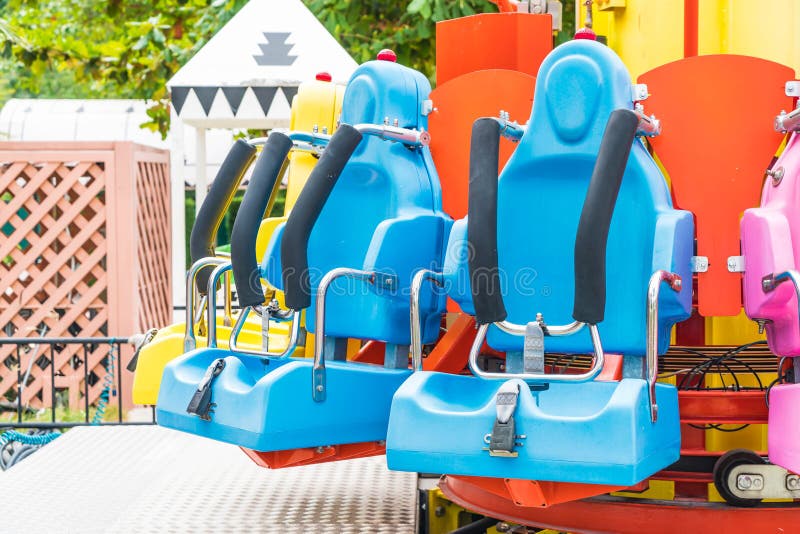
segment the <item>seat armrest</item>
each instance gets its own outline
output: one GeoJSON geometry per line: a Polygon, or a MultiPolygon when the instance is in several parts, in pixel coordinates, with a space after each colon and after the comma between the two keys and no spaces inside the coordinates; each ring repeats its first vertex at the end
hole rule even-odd
{"type": "MultiPolygon", "coordinates": [[[[381,222],[375,230],[364,260],[363,269],[367,271],[376,272],[396,277],[398,286],[391,288],[382,288],[382,290],[390,289],[386,294],[407,301],[413,275],[420,269],[426,269],[438,272],[442,271],[442,258],[444,247],[452,221],[444,216],[430,215],[416,216],[390,219],[381,222]]],[[[444,309],[444,294],[437,301],[437,308],[444,309]]],[[[423,299],[423,310],[426,307],[423,299]]]]}
{"type": "Polygon", "coordinates": [[[460,307],[463,312],[472,315],[476,313],[473,305],[468,264],[469,250],[467,238],[467,217],[453,223],[445,250],[444,271],[444,286],[447,296],[454,300],[460,307]]]}
{"type": "Polygon", "coordinates": [[[682,282],[681,289],[677,291],[662,289],[659,293],[659,354],[666,352],[669,345],[669,333],[673,324],[685,320],[691,315],[692,305],[692,280],[691,259],[694,247],[694,221],[691,213],[684,210],[670,210],[659,214],[656,224],[654,242],[652,272],[663,270],[680,275],[682,282]]]}
{"type": "MultiPolygon", "coordinates": [[[[762,290],[762,279],[766,276],[797,268],[794,261],[790,226],[784,214],[778,210],[767,208],[753,208],[745,211],[741,223],[742,248],[745,259],[744,288],[744,304],[746,313],[750,318],[775,320],[784,313],[795,292],[791,284],[782,284],[773,291],[767,293],[762,290]]],[[[796,306],[791,311],[796,314],[796,306]]]]}

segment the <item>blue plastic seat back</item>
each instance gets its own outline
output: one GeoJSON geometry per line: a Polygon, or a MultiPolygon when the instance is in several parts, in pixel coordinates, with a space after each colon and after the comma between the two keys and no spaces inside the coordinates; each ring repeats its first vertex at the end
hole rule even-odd
{"type": "MultiPolygon", "coordinates": [[[[423,268],[441,271],[444,247],[451,220],[442,212],[441,188],[427,147],[413,149],[372,136],[364,136],[339,178],[312,230],[308,245],[308,258],[312,303],[307,310],[306,324],[309,331],[315,332],[315,292],[322,276],[334,268],[344,267],[379,272],[394,276],[391,285],[373,284],[346,279],[338,279],[329,288],[326,305],[326,335],[378,340],[398,344],[408,344],[410,340],[409,305],[409,287],[414,273],[423,268]]],[[[419,72],[392,62],[372,61],[360,66],[349,80],[343,100],[341,122],[352,125],[364,123],[383,124],[386,119],[400,127],[427,129],[427,118],[421,114],[421,105],[431,91],[429,81],[419,72]]],[[[282,290],[280,247],[283,231],[280,227],[270,242],[262,268],[263,277],[282,290]]],[[[444,297],[429,293],[423,301],[423,312],[426,325],[424,336],[428,342],[435,340],[438,330],[439,314],[444,310],[444,297]]]]}
{"type": "MultiPolygon", "coordinates": [[[[537,78],[535,99],[528,130],[498,179],[498,257],[503,298],[510,322],[523,324],[534,320],[537,312],[542,312],[545,322],[554,325],[572,323],[574,288],[574,251],[576,231],[584,199],[607,120],[614,109],[633,109],[631,79],[623,63],[609,48],[594,42],[574,41],[558,47],[544,60],[537,78]]],[[[660,291],[660,351],[667,350],[671,325],[689,316],[691,302],[690,265],[693,229],[691,213],[673,209],[665,179],[642,143],[636,140],[630,155],[612,219],[608,240],[606,282],[607,303],[604,321],[599,326],[604,349],[628,355],[645,355],[646,296],[649,278],[657,268],[676,272],[687,281],[679,295],[667,290],[660,291]]],[[[468,313],[473,311],[468,281],[465,221],[458,221],[451,232],[446,269],[450,294],[468,313]]],[[[573,336],[547,338],[545,345],[548,351],[574,353],[592,352],[588,330],[573,336]]],[[[524,338],[511,336],[492,326],[488,337],[489,345],[498,350],[522,351],[524,338]]]]}

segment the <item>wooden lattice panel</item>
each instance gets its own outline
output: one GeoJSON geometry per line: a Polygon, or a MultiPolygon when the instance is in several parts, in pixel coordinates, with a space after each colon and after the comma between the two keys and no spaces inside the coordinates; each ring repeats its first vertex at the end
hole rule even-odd
{"type": "MultiPolygon", "coordinates": [[[[2,336],[27,337],[126,337],[150,327],[166,326],[171,316],[169,184],[168,152],[127,143],[0,143],[0,368],[0,400],[16,401],[20,374],[24,374],[32,357],[31,373],[22,393],[23,403],[35,407],[51,405],[51,357],[58,402],[67,402],[72,410],[84,407],[83,391],[87,388],[90,404],[100,396],[110,346],[69,344],[47,347],[2,345],[2,336]]],[[[126,349],[120,359],[123,366],[131,356],[126,349]]],[[[129,375],[123,382],[132,383],[129,375]]]]}

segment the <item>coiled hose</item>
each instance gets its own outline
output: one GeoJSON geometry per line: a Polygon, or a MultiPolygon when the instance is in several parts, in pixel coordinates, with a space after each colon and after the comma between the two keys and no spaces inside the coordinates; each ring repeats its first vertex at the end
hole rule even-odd
{"type": "Polygon", "coordinates": [[[107,371],[103,380],[103,389],[99,397],[95,413],[91,421],[91,425],[98,425],[102,423],[109,400],[111,395],[117,396],[114,386],[115,365],[114,361],[116,353],[116,348],[115,341],[112,337],[108,358],[107,371]]]}
{"type": "Polygon", "coordinates": [[[0,470],[5,470],[16,464],[23,459],[29,456],[44,445],[51,442],[61,435],[60,432],[33,431],[35,433],[27,434],[12,430],[8,430],[0,435],[0,470]]]}

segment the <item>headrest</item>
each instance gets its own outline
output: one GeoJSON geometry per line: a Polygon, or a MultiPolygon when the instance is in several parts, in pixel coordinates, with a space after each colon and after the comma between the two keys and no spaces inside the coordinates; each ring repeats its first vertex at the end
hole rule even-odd
{"type": "Polygon", "coordinates": [[[595,153],[608,119],[612,111],[620,108],[629,109],[633,107],[630,75],[619,57],[609,47],[593,41],[579,40],[561,45],[548,55],[541,67],[537,77],[535,94],[544,96],[534,100],[530,122],[531,126],[525,137],[535,147],[569,144],[572,150],[595,153]]]}
{"type": "Polygon", "coordinates": [[[387,117],[391,124],[398,118],[398,126],[408,128],[427,128],[427,118],[421,114],[423,101],[427,99],[431,89],[429,81],[419,72],[391,61],[369,61],[358,67],[351,77],[346,88],[342,108],[341,122],[353,125],[364,123],[381,124],[387,117]]]}

